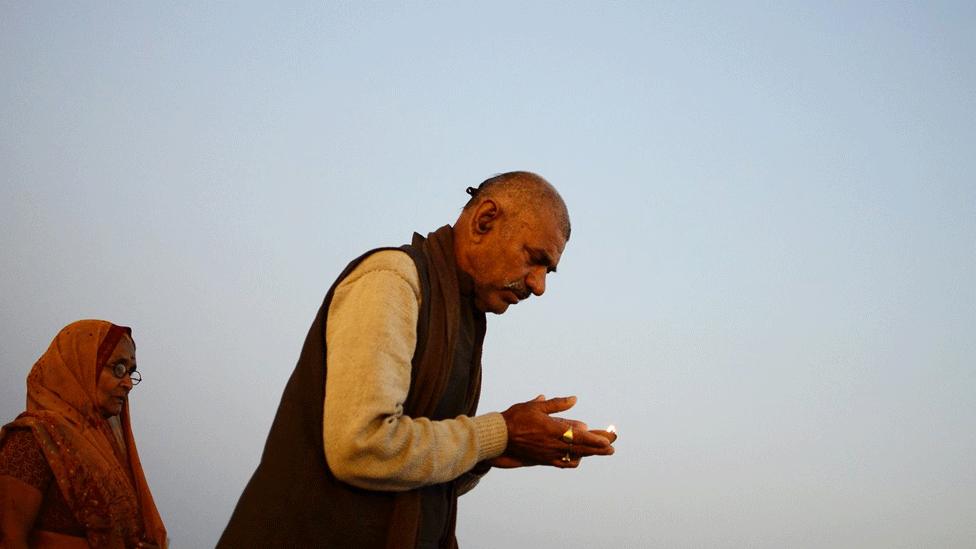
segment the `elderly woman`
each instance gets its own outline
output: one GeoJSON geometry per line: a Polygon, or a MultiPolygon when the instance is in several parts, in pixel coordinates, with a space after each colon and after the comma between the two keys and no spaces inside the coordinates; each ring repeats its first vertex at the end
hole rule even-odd
{"type": "Polygon", "coordinates": [[[163,547],[166,542],[166,532],[144,477],[130,426],[128,393],[142,377],[136,369],[135,347],[130,329],[99,320],[81,320],[64,327],[32,368],[27,380],[27,410],[0,430],[0,546],[6,548],[23,547],[94,548],[163,547]]]}

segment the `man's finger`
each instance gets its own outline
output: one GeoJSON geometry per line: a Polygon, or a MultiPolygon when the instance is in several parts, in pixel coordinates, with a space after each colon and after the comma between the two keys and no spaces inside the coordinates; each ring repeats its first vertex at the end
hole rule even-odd
{"type": "Polygon", "coordinates": [[[547,414],[551,414],[568,410],[574,406],[576,402],[576,396],[570,396],[568,397],[558,397],[547,400],[543,404],[543,409],[547,414]]]}
{"type": "Polygon", "coordinates": [[[604,449],[611,446],[611,440],[599,434],[592,431],[574,431],[574,445],[582,447],[588,447],[596,449],[604,449]]]}
{"type": "Polygon", "coordinates": [[[566,462],[567,461],[558,460],[551,463],[560,468],[576,468],[581,464],[581,459],[575,458],[570,461],[566,462]]]}
{"type": "Polygon", "coordinates": [[[612,445],[617,439],[617,433],[604,430],[590,430],[589,432],[597,435],[607,439],[612,445]]]}
{"type": "Polygon", "coordinates": [[[584,422],[577,420],[570,419],[566,418],[558,418],[559,421],[567,427],[572,427],[574,434],[580,432],[589,431],[588,425],[584,422]]]}
{"type": "Polygon", "coordinates": [[[574,445],[573,451],[573,455],[582,458],[582,457],[597,456],[609,456],[614,454],[615,450],[613,446],[607,446],[602,448],[598,448],[589,446],[578,446],[574,445]]]}

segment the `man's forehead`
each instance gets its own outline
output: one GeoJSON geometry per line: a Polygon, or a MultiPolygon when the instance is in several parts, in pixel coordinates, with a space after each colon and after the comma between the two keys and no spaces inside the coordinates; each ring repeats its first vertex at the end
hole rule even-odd
{"type": "Polygon", "coordinates": [[[557,262],[566,245],[566,239],[556,215],[548,211],[538,212],[528,217],[526,224],[526,236],[527,244],[555,255],[551,258],[557,262]]]}

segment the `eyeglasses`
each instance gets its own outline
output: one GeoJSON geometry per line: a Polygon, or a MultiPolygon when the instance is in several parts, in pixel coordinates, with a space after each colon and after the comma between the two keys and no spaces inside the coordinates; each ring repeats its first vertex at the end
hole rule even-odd
{"type": "Polygon", "coordinates": [[[128,371],[127,367],[122,361],[110,367],[114,376],[119,379],[123,379],[125,375],[128,375],[133,386],[137,385],[142,381],[141,373],[134,369],[132,371],[128,371]]]}

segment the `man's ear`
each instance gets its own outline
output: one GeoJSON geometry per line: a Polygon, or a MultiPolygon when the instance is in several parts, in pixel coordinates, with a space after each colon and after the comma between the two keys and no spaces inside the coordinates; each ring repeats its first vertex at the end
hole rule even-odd
{"type": "Polygon", "coordinates": [[[500,209],[497,204],[492,199],[487,199],[477,206],[472,219],[472,231],[476,237],[484,236],[494,228],[500,215],[500,209]]]}

